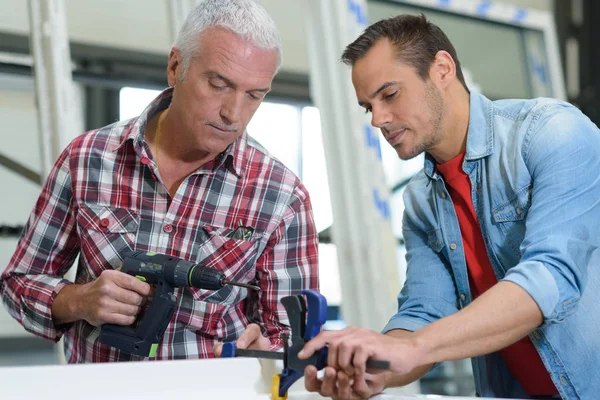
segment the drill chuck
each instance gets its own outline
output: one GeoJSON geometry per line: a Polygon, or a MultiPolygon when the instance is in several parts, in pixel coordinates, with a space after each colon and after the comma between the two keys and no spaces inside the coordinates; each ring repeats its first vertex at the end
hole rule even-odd
{"type": "Polygon", "coordinates": [[[237,286],[253,290],[261,290],[258,286],[227,280],[222,272],[218,270],[206,267],[195,265],[190,272],[189,286],[197,288],[212,290],[217,290],[226,285],[230,285],[237,286]]]}
{"type": "Polygon", "coordinates": [[[211,268],[201,266],[197,264],[190,269],[189,276],[188,285],[195,288],[211,290],[216,290],[221,289],[224,285],[225,275],[221,271],[211,268]]]}

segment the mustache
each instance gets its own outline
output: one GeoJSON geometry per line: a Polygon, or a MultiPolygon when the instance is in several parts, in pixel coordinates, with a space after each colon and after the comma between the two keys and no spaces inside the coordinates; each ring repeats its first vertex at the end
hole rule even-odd
{"type": "Polygon", "coordinates": [[[238,133],[241,129],[241,127],[234,126],[230,125],[226,125],[221,123],[209,122],[205,122],[204,125],[209,125],[224,131],[229,132],[238,133]]]}

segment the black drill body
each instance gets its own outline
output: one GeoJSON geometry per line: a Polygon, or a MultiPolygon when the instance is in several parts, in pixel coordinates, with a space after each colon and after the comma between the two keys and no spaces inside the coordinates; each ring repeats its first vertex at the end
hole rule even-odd
{"type": "Polygon", "coordinates": [[[160,341],[176,307],[174,292],[175,287],[191,287],[209,290],[217,290],[228,284],[241,286],[252,289],[258,289],[257,287],[236,282],[227,281],[223,272],[168,255],[146,252],[132,252],[125,254],[121,271],[148,283],[157,286],[152,300],[142,319],[136,327],[111,324],[105,324],[101,327],[100,342],[117,348],[125,352],[145,357],[154,357],[160,341]]]}
{"type": "Polygon", "coordinates": [[[160,280],[164,280],[168,284],[173,287],[191,287],[209,290],[216,290],[220,289],[224,286],[225,276],[221,271],[196,264],[189,261],[162,254],[142,252],[132,252],[125,256],[121,270],[123,272],[136,277],[150,284],[158,284],[160,280]]]}

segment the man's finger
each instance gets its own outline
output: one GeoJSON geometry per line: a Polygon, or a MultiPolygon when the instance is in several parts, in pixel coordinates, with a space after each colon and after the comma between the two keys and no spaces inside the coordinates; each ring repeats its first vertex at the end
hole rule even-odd
{"type": "Polygon", "coordinates": [[[331,334],[336,334],[332,331],[326,333],[325,331],[320,333],[314,338],[305,344],[303,349],[298,353],[298,358],[305,359],[311,356],[315,352],[322,348],[330,341],[332,336],[331,334]]]}
{"type": "Polygon", "coordinates": [[[213,352],[216,357],[220,357],[221,356],[223,343],[221,342],[217,342],[214,346],[213,348],[213,352]]]}
{"type": "Polygon", "coordinates": [[[114,281],[120,287],[134,291],[141,295],[146,296],[150,295],[151,291],[151,286],[147,283],[140,280],[130,275],[123,273],[117,274],[118,278],[114,281]]]}
{"type": "Polygon", "coordinates": [[[123,288],[117,285],[112,287],[115,289],[111,291],[110,296],[115,300],[119,302],[124,304],[138,306],[138,307],[143,305],[145,301],[145,297],[131,290],[123,288]]]}
{"type": "Polygon", "coordinates": [[[361,398],[367,398],[375,394],[371,388],[368,384],[366,380],[367,375],[358,375],[354,377],[354,381],[352,387],[354,392],[361,398]]]}
{"type": "Polygon", "coordinates": [[[256,341],[259,340],[262,335],[261,329],[260,329],[259,325],[255,324],[251,324],[247,326],[247,327],[236,342],[236,348],[244,349],[256,341]]]}
{"type": "Polygon", "coordinates": [[[128,326],[133,324],[134,323],[136,318],[133,316],[127,316],[122,314],[116,313],[113,313],[109,314],[105,322],[103,323],[110,323],[118,325],[128,326]]]}
{"type": "Polygon", "coordinates": [[[353,381],[347,374],[342,371],[337,371],[337,388],[338,394],[341,399],[355,399],[356,397],[353,392],[352,385],[353,381]]]}
{"type": "Polygon", "coordinates": [[[126,316],[130,316],[134,317],[138,315],[140,311],[140,307],[133,305],[121,303],[116,303],[112,310],[115,312],[126,316]]]}
{"type": "Polygon", "coordinates": [[[329,367],[325,367],[324,372],[323,378],[321,386],[320,394],[325,397],[329,397],[335,395],[337,392],[337,378],[336,380],[337,374],[334,368],[329,367]]]}
{"type": "Polygon", "coordinates": [[[317,377],[317,370],[315,366],[310,365],[305,368],[304,374],[305,380],[305,387],[308,392],[320,392],[321,388],[321,381],[317,377]]]}
{"type": "Polygon", "coordinates": [[[369,354],[367,350],[362,346],[357,346],[354,351],[353,358],[351,362],[354,367],[356,375],[363,375],[366,371],[366,364],[368,357],[369,359],[369,354]]]}
{"type": "Polygon", "coordinates": [[[341,341],[337,349],[337,365],[349,376],[353,376],[355,374],[354,367],[352,364],[353,354],[355,350],[355,347],[346,341],[341,341]]]}

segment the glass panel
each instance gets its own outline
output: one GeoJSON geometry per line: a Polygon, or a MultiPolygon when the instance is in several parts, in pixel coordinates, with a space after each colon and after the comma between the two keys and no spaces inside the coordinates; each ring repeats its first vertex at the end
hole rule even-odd
{"type": "Polygon", "coordinates": [[[327,299],[328,305],[340,305],[342,300],[337,253],[337,246],[330,244],[319,244],[319,263],[320,285],[320,291],[327,299]]]}
{"type": "Polygon", "coordinates": [[[125,120],[139,116],[149,104],[161,91],[159,90],[144,89],[131,87],[125,87],[120,90],[119,96],[120,106],[120,120],[125,120]]]}
{"type": "Polygon", "coordinates": [[[423,7],[394,4],[387,2],[370,0],[368,4],[368,15],[371,22],[405,13],[416,15],[423,12],[429,20],[442,28],[455,47],[463,69],[480,88],[481,93],[492,99],[507,98],[522,98],[531,97],[531,84],[527,66],[527,60],[523,50],[523,38],[522,33],[525,29],[452,13],[438,11],[423,7]],[[491,47],[495,51],[488,51],[491,47]]]}
{"type": "Polygon", "coordinates": [[[524,43],[527,56],[527,63],[531,80],[532,93],[532,97],[552,97],[553,92],[552,81],[550,76],[550,72],[543,33],[536,31],[529,30],[524,32],[524,43]]]}
{"type": "Polygon", "coordinates": [[[249,134],[285,165],[293,171],[296,175],[301,176],[300,171],[299,140],[300,142],[300,111],[298,107],[281,103],[263,102],[256,112],[248,125],[247,130],[249,134]]]}
{"type": "Polygon", "coordinates": [[[303,164],[303,181],[310,195],[316,222],[317,230],[321,231],[332,225],[333,221],[330,194],[323,143],[320,119],[320,114],[317,107],[307,106],[302,108],[302,136],[303,140],[302,144],[303,164]]]}

